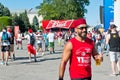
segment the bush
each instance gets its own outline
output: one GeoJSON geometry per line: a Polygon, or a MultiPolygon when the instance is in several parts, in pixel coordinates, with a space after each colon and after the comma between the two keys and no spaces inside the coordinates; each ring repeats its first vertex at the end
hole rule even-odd
{"type": "Polygon", "coordinates": [[[0,31],[5,27],[7,26],[12,25],[12,21],[11,17],[6,16],[2,16],[1,18],[0,16],[0,31]]]}

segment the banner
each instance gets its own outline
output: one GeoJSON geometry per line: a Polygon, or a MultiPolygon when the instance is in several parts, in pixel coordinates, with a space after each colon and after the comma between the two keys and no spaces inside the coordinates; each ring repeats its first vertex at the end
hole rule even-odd
{"type": "Polygon", "coordinates": [[[19,27],[20,26],[14,26],[14,31],[15,35],[14,35],[17,40],[18,35],[19,27]]]}
{"type": "Polygon", "coordinates": [[[74,27],[74,23],[73,25],[74,20],[53,20],[47,21],[49,20],[43,20],[42,23],[42,27],[46,29],[57,28],[63,28],[68,29],[74,27]]]}
{"type": "Polygon", "coordinates": [[[104,12],[103,10],[104,14],[104,28],[106,32],[109,28],[110,24],[110,22],[113,22],[114,18],[114,0],[104,0],[104,6],[103,4],[104,8],[104,12]]]}

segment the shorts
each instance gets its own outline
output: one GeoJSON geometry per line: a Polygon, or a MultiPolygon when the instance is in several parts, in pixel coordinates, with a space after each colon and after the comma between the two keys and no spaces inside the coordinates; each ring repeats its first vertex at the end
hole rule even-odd
{"type": "Polygon", "coordinates": [[[54,42],[49,42],[49,48],[54,48],[54,42]]]}
{"type": "Polygon", "coordinates": [[[70,80],[91,80],[91,77],[87,77],[89,78],[76,78],[70,80]]]}
{"type": "Polygon", "coordinates": [[[17,44],[22,44],[22,39],[21,41],[17,41],[17,44]]]}
{"type": "Polygon", "coordinates": [[[45,48],[49,47],[48,46],[48,44],[45,44],[45,48]]]}
{"type": "Polygon", "coordinates": [[[110,61],[120,61],[120,52],[116,52],[110,51],[109,53],[110,57],[110,61]]]}
{"type": "Polygon", "coordinates": [[[1,46],[1,51],[4,52],[9,51],[10,50],[10,46],[1,46]]]}
{"type": "Polygon", "coordinates": [[[29,52],[34,55],[36,55],[36,51],[35,47],[30,44],[27,45],[28,51],[29,52]]]}
{"type": "Polygon", "coordinates": [[[10,51],[13,52],[14,50],[14,44],[10,44],[10,51]]]}
{"type": "Polygon", "coordinates": [[[41,48],[42,48],[42,43],[37,43],[38,47],[41,48]]]}

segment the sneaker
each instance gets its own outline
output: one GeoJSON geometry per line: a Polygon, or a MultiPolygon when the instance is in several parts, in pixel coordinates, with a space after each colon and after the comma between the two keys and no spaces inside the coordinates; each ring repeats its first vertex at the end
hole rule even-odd
{"type": "Polygon", "coordinates": [[[1,65],[5,65],[5,62],[3,61],[2,60],[1,65]]]}
{"type": "Polygon", "coordinates": [[[19,49],[17,46],[17,51],[19,49]]]}
{"type": "Polygon", "coordinates": [[[52,54],[51,50],[50,53],[51,54],[52,54]]]}
{"type": "Polygon", "coordinates": [[[37,53],[36,51],[36,55],[39,55],[38,51],[37,53]]]}
{"type": "Polygon", "coordinates": [[[110,74],[110,76],[114,76],[114,77],[118,75],[114,74],[110,74]]]}
{"type": "Polygon", "coordinates": [[[27,61],[32,62],[32,60],[30,59],[27,61]]]}
{"type": "Polygon", "coordinates": [[[52,52],[55,54],[55,51],[52,52]]]}
{"type": "Polygon", "coordinates": [[[44,54],[46,53],[42,52],[42,56],[44,56],[44,54]]]}
{"type": "Polygon", "coordinates": [[[37,62],[36,58],[34,61],[35,62],[37,62]]]}
{"type": "Polygon", "coordinates": [[[14,62],[16,59],[14,56],[13,58],[14,62]]]}
{"type": "Polygon", "coordinates": [[[5,62],[5,66],[8,66],[8,64],[9,63],[5,62]]]}
{"type": "Polygon", "coordinates": [[[120,75],[120,71],[119,70],[118,75],[120,75]]]}

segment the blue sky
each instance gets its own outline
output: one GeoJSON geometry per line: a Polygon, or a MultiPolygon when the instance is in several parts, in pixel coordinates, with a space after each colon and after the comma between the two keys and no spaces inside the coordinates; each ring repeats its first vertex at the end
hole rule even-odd
{"type": "MultiPolygon", "coordinates": [[[[41,0],[0,0],[0,1],[4,6],[9,8],[10,10],[27,9],[35,8],[36,6],[41,5],[39,4],[43,1],[41,0]]],[[[87,7],[86,7],[88,11],[87,14],[85,14],[86,19],[88,24],[94,26],[100,23],[99,14],[99,6],[103,4],[102,2],[104,1],[101,0],[90,0],[90,5],[87,7]]]]}

